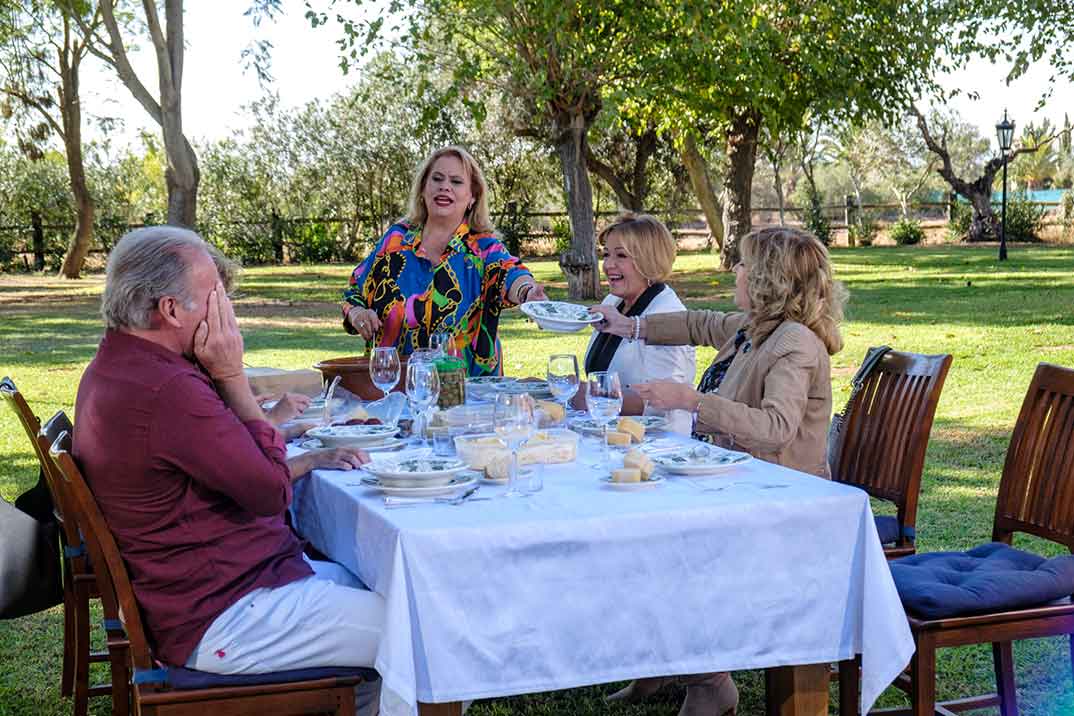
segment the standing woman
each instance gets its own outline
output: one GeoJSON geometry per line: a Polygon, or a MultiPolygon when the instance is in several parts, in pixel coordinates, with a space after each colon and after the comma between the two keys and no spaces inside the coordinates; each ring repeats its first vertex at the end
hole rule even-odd
{"type": "MultiPolygon", "coordinates": [[[[686,311],[685,307],[673,289],[665,283],[672,271],[676,255],[676,243],[667,227],[652,215],[624,212],[601,231],[598,240],[603,252],[603,269],[609,285],[609,294],[600,305],[614,307],[638,326],[642,318],[656,314],[686,311]]],[[[695,349],[691,346],[667,346],[649,345],[631,335],[624,337],[595,330],[588,346],[584,361],[586,373],[610,370],[618,373],[624,388],[624,414],[641,414],[645,403],[627,386],[659,380],[692,384],[696,372],[695,349]]],[[[687,411],[673,410],[668,415],[670,429],[689,435],[691,427],[691,416],[687,411]]]]}
{"type": "Polygon", "coordinates": [[[545,291],[519,259],[511,255],[495,235],[490,222],[486,183],[480,168],[470,154],[460,147],[450,146],[435,150],[419,168],[412,186],[407,216],[389,228],[372,253],[354,270],[342,305],[344,330],[381,346],[396,346],[403,356],[428,345],[431,334],[445,332],[452,335],[454,347],[462,353],[471,376],[503,374],[502,351],[497,334],[500,311],[527,301],[546,300],[545,291]]]}

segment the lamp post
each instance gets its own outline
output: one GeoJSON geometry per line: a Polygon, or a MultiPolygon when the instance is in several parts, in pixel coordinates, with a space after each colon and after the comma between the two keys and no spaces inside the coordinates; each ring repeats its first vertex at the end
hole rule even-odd
{"type": "Polygon", "coordinates": [[[1003,261],[1007,259],[1006,237],[1007,176],[1008,154],[1011,148],[1015,126],[1014,122],[1009,120],[1005,108],[1003,120],[996,124],[997,135],[999,146],[1003,159],[1003,177],[1001,207],[1002,224],[1000,237],[999,260],[1003,261]]]}

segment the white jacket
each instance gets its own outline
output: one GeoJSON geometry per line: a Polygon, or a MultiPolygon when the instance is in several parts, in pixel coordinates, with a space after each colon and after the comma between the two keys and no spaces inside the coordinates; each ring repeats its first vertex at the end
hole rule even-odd
{"type": "MultiPolygon", "coordinates": [[[[644,341],[634,341],[624,338],[620,343],[607,369],[618,372],[623,389],[633,384],[659,380],[667,380],[694,385],[696,372],[695,348],[691,346],[670,346],[646,345],[644,341]]],[[[664,290],[653,299],[641,315],[679,312],[687,309],[670,286],[665,286],[664,290]]],[[[692,417],[688,411],[676,410],[669,415],[670,428],[676,432],[689,434],[692,427],[692,417]]],[[[602,301],[602,305],[617,306],[622,299],[611,294],[602,301]]],[[[586,353],[587,358],[598,333],[594,329],[586,353]]]]}

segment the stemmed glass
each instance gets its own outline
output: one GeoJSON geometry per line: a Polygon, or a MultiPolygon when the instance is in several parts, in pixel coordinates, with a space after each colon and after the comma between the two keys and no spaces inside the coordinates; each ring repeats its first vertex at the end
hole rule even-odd
{"type": "Polygon", "coordinates": [[[623,397],[618,373],[614,371],[595,371],[587,375],[586,390],[586,397],[589,414],[595,422],[602,425],[603,433],[603,458],[605,466],[610,469],[610,457],[607,437],[609,424],[618,417],[622,409],[623,397]]]}
{"type": "Polygon", "coordinates": [[[529,394],[504,394],[497,395],[494,409],[495,431],[511,452],[508,474],[508,488],[503,497],[518,497],[527,494],[521,487],[519,478],[518,449],[532,436],[535,426],[534,399],[529,394]]]}
{"type": "Polygon", "coordinates": [[[555,400],[563,405],[564,411],[564,420],[566,420],[569,402],[579,390],[579,372],[577,358],[572,354],[556,354],[549,357],[547,372],[547,378],[549,389],[555,400]]]}
{"type": "Polygon", "coordinates": [[[408,362],[407,370],[406,393],[418,418],[420,426],[418,435],[422,436],[421,445],[426,447],[428,443],[426,424],[426,415],[431,406],[437,403],[440,390],[439,375],[434,364],[428,361],[408,362]]]}
{"type": "Polygon", "coordinates": [[[386,399],[388,394],[398,383],[400,379],[400,359],[396,347],[392,346],[377,347],[373,350],[369,364],[370,377],[374,385],[381,390],[386,399]]]}

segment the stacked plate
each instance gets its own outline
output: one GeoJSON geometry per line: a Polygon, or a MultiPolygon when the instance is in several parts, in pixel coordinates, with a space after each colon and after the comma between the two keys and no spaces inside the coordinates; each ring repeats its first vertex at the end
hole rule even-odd
{"type": "Polygon", "coordinates": [[[517,379],[512,377],[489,375],[491,376],[479,376],[467,378],[466,383],[467,395],[479,400],[490,400],[494,399],[496,394],[495,390],[497,386],[510,384],[516,382],[517,379]]]}
{"type": "Polygon", "coordinates": [[[314,439],[319,442],[321,446],[329,448],[340,447],[351,447],[369,450],[378,450],[397,449],[403,445],[403,441],[395,438],[399,428],[388,425],[379,424],[366,424],[364,425],[338,425],[317,427],[310,430],[305,434],[308,438],[314,439]]]}
{"type": "Polygon", "coordinates": [[[699,444],[692,446],[684,446],[681,451],[663,452],[651,455],[653,462],[667,473],[685,475],[700,475],[717,473],[738,467],[752,460],[752,456],[746,453],[726,450],[715,446],[699,444]]]}
{"type": "Polygon", "coordinates": [[[459,459],[426,455],[405,457],[398,459],[383,458],[375,460],[364,466],[364,470],[373,476],[362,478],[362,483],[375,488],[388,495],[399,496],[429,496],[448,495],[467,488],[476,482],[476,477],[472,474],[462,475],[469,467],[459,459]]]}
{"type": "MultiPolygon", "coordinates": [[[[590,417],[582,417],[570,420],[570,427],[577,432],[589,435],[600,435],[603,431],[603,424],[599,423],[590,417]]],[[[632,415],[627,417],[643,426],[647,433],[666,429],[667,421],[665,417],[652,415],[632,415]]],[[[609,425],[608,430],[614,430],[616,425],[615,420],[609,425]]]]}
{"type": "Polygon", "coordinates": [[[536,398],[551,398],[552,396],[547,380],[517,380],[513,382],[505,382],[494,385],[493,390],[494,394],[523,394],[527,393],[536,398]]]}
{"type": "Polygon", "coordinates": [[[521,305],[520,310],[526,315],[534,320],[540,328],[554,332],[576,332],[600,320],[602,316],[590,312],[587,307],[576,304],[554,301],[533,301],[521,305]]]}

